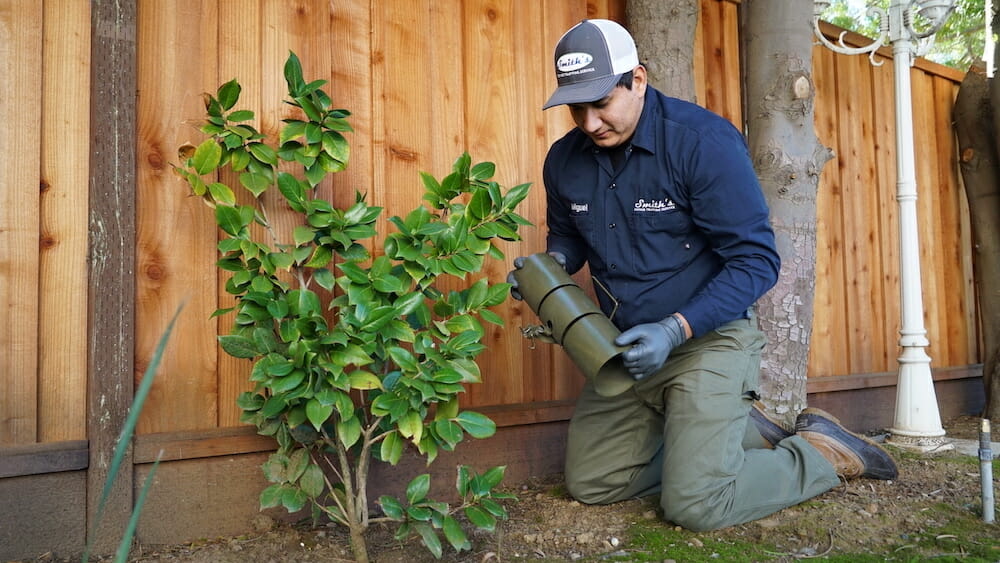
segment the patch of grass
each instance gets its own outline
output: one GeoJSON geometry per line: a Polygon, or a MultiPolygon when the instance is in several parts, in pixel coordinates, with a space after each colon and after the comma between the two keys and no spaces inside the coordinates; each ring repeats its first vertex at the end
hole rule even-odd
{"type": "MultiPolygon", "coordinates": [[[[1000,531],[996,525],[982,522],[977,508],[966,509],[940,502],[924,512],[931,525],[917,533],[904,534],[874,551],[853,552],[834,545],[832,551],[824,553],[825,545],[795,552],[768,544],[749,541],[720,540],[666,525],[656,520],[641,520],[629,528],[627,548],[621,555],[601,558],[613,561],[663,561],[668,559],[689,562],[748,561],[785,561],[803,558],[816,558],[835,563],[876,563],[886,561],[954,561],[992,563],[1000,561],[1000,531]]],[[[800,527],[806,524],[804,520],[799,520],[800,527]]]]}
{"type": "Polygon", "coordinates": [[[963,561],[977,561],[994,562],[1000,559],[1000,532],[995,524],[987,524],[980,519],[978,506],[975,510],[965,510],[946,503],[937,503],[928,511],[935,521],[943,523],[916,535],[912,539],[924,554],[933,555],[937,558],[950,556],[961,557],[963,561]]]}
{"type": "Polygon", "coordinates": [[[1000,534],[996,525],[982,522],[978,508],[966,510],[947,503],[937,503],[922,513],[930,525],[915,533],[901,534],[898,541],[886,546],[886,552],[881,556],[884,561],[954,561],[991,563],[1000,560],[1000,534]]]}
{"type": "Polygon", "coordinates": [[[760,561],[772,559],[776,556],[767,553],[774,547],[766,545],[735,541],[726,541],[703,537],[696,533],[667,526],[661,522],[650,520],[634,523],[628,530],[629,539],[627,553],[620,556],[602,557],[603,560],[618,561],[663,561],[667,559],[687,562],[760,561]]]}

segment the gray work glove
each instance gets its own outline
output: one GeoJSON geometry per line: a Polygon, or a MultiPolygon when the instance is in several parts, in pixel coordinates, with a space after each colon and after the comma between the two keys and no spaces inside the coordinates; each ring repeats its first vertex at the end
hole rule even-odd
{"type": "Polygon", "coordinates": [[[633,346],[622,354],[625,367],[633,378],[638,381],[644,379],[662,367],[672,350],[683,343],[686,339],[684,327],[678,318],[672,315],[658,322],[637,325],[621,334],[615,339],[615,344],[619,346],[633,346]]]}
{"type": "MultiPolygon", "coordinates": [[[[523,267],[524,263],[524,257],[518,257],[514,259],[513,264],[515,269],[508,274],[506,281],[507,283],[511,284],[510,293],[513,298],[519,300],[523,300],[522,296],[518,291],[518,283],[513,272],[523,267]]],[[[566,257],[563,253],[556,251],[551,251],[547,253],[552,256],[561,267],[565,268],[567,261],[566,257]]]]}

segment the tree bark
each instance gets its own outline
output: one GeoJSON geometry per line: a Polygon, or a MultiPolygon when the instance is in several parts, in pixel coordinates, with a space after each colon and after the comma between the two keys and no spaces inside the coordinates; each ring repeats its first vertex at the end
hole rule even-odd
{"type": "Polygon", "coordinates": [[[969,205],[974,243],[973,265],[979,299],[984,352],[983,382],[986,393],[985,418],[996,419],[1000,414],[1000,286],[997,282],[1000,278],[1000,153],[995,133],[1000,117],[995,109],[1000,101],[1000,86],[995,78],[988,81],[982,70],[973,69],[968,72],[960,87],[953,110],[953,121],[959,147],[959,163],[969,205]]]}
{"type": "MultiPolygon", "coordinates": [[[[986,398],[985,417],[994,419],[1000,415],[1000,299],[996,273],[998,269],[994,267],[992,277],[982,277],[981,298],[981,309],[988,307],[989,311],[982,310],[982,323],[985,328],[988,324],[990,337],[986,339],[984,370],[983,378],[986,398]],[[989,295],[983,295],[987,291],[986,280],[990,280],[989,295]],[[983,300],[988,300],[988,305],[982,306],[983,300]]],[[[1000,225],[1000,205],[997,201],[996,194],[998,183],[994,181],[991,210],[996,214],[989,218],[992,222],[989,226],[991,233],[992,260],[998,260],[996,251],[1000,248],[1000,225]]],[[[1000,125],[1000,112],[995,108],[1000,108],[1000,87],[994,67],[994,78],[990,80],[990,95],[993,112],[993,138],[996,143],[995,135],[1000,125]]],[[[1000,11],[994,1],[991,25],[991,30],[994,36],[1000,31],[1000,11]]],[[[994,42],[993,62],[995,66],[1000,50],[1000,42],[994,42]]],[[[1000,143],[995,154],[1000,158],[1000,143]]]]}
{"type": "Polygon", "coordinates": [[[640,60],[648,71],[649,82],[657,89],[670,96],[694,102],[696,98],[693,63],[694,57],[693,47],[700,8],[700,0],[674,0],[670,2],[659,0],[629,0],[626,4],[626,17],[630,31],[636,42],[640,60]]]}
{"type": "Polygon", "coordinates": [[[776,286],[758,301],[759,324],[769,339],[762,356],[761,394],[772,412],[789,423],[806,404],[806,381],[813,313],[816,251],[816,197],[820,172],[833,153],[816,138],[814,126],[814,86],[811,76],[811,52],[814,39],[811,32],[812,2],[793,2],[785,4],[781,10],[774,10],[771,1],[744,0],[744,39],[747,130],[751,156],[769,206],[782,266],[776,286]]]}

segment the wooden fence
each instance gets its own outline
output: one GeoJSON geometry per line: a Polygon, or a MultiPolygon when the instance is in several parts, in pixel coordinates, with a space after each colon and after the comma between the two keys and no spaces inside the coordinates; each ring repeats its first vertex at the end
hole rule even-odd
{"type": "MultiPolygon", "coordinates": [[[[290,50],[301,58],[307,79],[328,79],[331,97],[354,114],[350,168],[322,185],[319,193],[341,206],[359,189],[391,216],[420,205],[419,170],[442,176],[462,151],[495,163],[502,184],[535,183],[520,212],[536,224],[521,243],[504,246],[508,259],[485,269],[491,280],[503,280],[513,257],[543,249],[545,228],[540,168],[547,146],[572,125],[565,110],[539,110],[552,86],[550,50],[562,32],[585,16],[624,20],[624,0],[448,0],[422,3],[400,0],[327,2],[322,0],[137,0],[133,27],[115,28],[113,19],[94,16],[102,2],[2,0],[0,4],[0,59],[6,80],[0,86],[0,159],[0,302],[8,316],[0,326],[0,478],[87,467],[87,448],[112,442],[106,414],[125,412],[133,379],[140,377],[167,322],[181,303],[185,305],[139,425],[134,463],[149,462],[161,448],[174,460],[266,450],[267,443],[239,426],[235,397],[247,386],[248,365],[223,354],[214,341],[232,319],[210,319],[211,311],[228,304],[224,276],[214,267],[216,232],[211,213],[187,193],[172,171],[178,145],[202,139],[194,124],[203,116],[202,94],[235,77],[244,86],[239,107],[255,110],[259,129],[273,135],[289,112],[281,68],[290,50]],[[134,75],[106,63],[102,48],[134,57],[134,75]],[[3,464],[5,447],[29,454],[22,465],[3,464]],[[60,443],[75,454],[46,466],[60,443]],[[121,112],[135,123],[134,139],[122,133],[121,112]],[[137,96],[120,101],[131,77],[137,96]]],[[[823,170],[819,189],[818,260],[810,384],[836,378],[841,388],[866,387],[872,375],[895,370],[899,319],[891,60],[879,67],[817,47],[813,52],[817,133],[838,155],[823,170]]],[[[980,361],[967,208],[958,178],[949,116],[960,74],[923,61],[912,70],[917,144],[921,254],[927,322],[934,368],[967,368],[980,361]]],[[[535,321],[525,304],[511,301],[497,308],[508,326],[487,328],[482,382],[463,399],[508,426],[566,420],[583,379],[559,349],[531,346],[516,328],[535,321]]],[[[702,0],[695,66],[699,102],[737,123],[742,122],[737,1],[702,0]]],[[[287,228],[294,219],[288,214],[277,219],[287,228]]]]}

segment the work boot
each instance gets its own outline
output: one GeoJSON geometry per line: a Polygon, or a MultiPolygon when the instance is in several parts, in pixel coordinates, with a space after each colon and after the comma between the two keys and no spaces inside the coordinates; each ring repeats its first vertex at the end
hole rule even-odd
{"type": "Polygon", "coordinates": [[[779,422],[767,414],[761,401],[754,401],[750,413],[750,417],[754,424],[756,429],[767,443],[769,448],[773,449],[778,442],[788,437],[792,434],[779,422]]]}
{"type": "Polygon", "coordinates": [[[848,431],[836,417],[818,408],[807,408],[800,413],[796,422],[796,434],[800,436],[821,453],[825,459],[833,465],[837,473],[845,478],[863,477],[886,480],[897,478],[898,473],[895,463],[886,451],[868,438],[848,431]]]}

